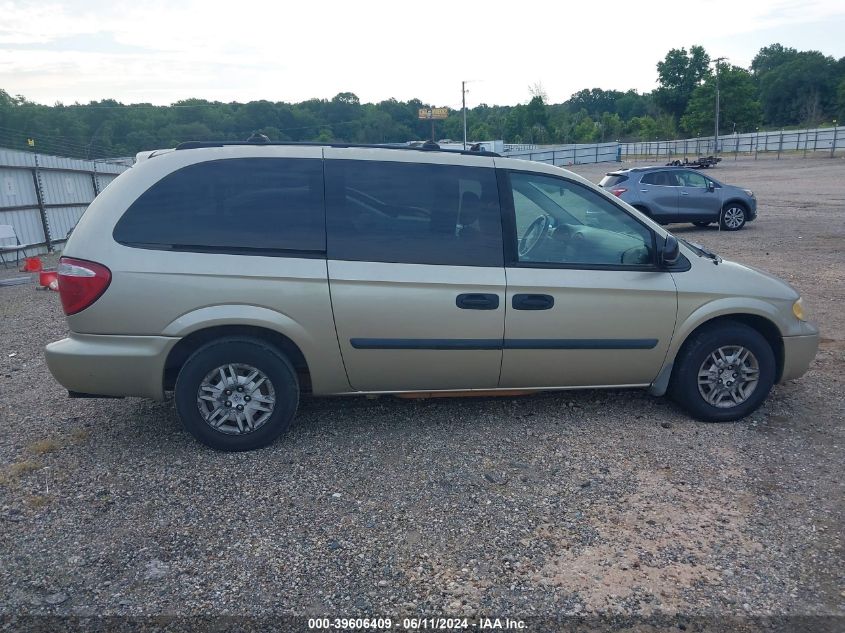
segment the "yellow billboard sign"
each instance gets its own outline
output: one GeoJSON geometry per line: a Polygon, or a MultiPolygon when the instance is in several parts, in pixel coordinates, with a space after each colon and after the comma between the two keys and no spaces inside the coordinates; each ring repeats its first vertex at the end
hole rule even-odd
{"type": "Polygon", "coordinates": [[[448,118],[449,109],[445,107],[440,108],[420,108],[418,112],[418,119],[444,119],[448,118]]]}

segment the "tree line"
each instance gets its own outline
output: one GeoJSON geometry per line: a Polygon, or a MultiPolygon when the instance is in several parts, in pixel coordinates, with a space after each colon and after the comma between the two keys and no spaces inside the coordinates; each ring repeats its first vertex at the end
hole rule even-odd
{"type": "MultiPolygon", "coordinates": [[[[565,103],[549,104],[541,85],[531,86],[529,102],[513,106],[479,105],[467,110],[468,135],[471,140],[503,139],[509,143],[554,144],[651,140],[710,135],[714,129],[716,84],[720,92],[720,134],[747,132],[762,128],[821,125],[845,118],[845,57],[837,59],[817,51],[802,51],[774,44],[760,49],[748,69],[713,59],[702,46],[670,50],[657,65],[658,88],[648,93],[591,88],[574,93],[565,103]]],[[[387,143],[426,139],[431,135],[430,121],[418,119],[418,109],[433,106],[418,99],[362,103],[353,92],[341,92],[331,99],[312,99],[298,103],[255,101],[244,103],[187,99],[164,107],[146,103],[126,105],[110,99],[82,104],[41,105],[0,89],[0,146],[36,150],[68,156],[94,158],[134,155],[138,151],[173,146],[185,140],[243,140],[258,131],[272,140],[369,143],[387,143]]],[[[448,119],[436,123],[437,138],[463,139],[463,119],[456,110],[448,119]]]]}

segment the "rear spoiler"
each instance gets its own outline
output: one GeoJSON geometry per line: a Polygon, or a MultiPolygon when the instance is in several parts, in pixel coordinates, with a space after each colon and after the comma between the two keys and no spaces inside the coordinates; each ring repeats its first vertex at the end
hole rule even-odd
{"type": "Polygon", "coordinates": [[[137,153],[135,159],[136,164],[143,161],[150,159],[158,155],[169,153],[176,150],[173,148],[169,148],[167,149],[158,149],[149,151],[145,151],[137,153]]]}

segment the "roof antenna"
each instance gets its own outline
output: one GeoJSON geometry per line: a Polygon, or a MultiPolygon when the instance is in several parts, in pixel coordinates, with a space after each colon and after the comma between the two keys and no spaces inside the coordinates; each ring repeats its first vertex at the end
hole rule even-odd
{"type": "Polygon", "coordinates": [[[248,143],[254,143],[265,144],[270,142],[269,137],[264,134],[257,132],[259,131],[254,131],[247,140],[248,143]]]}

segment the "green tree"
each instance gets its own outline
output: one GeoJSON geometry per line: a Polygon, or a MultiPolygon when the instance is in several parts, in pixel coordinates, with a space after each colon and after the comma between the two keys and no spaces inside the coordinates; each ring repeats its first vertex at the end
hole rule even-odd
{"type": "Polygon", "coordinates": [[[668,113],[678,118],[684,113],[694,90],[710,73],[709,66],[710,58],[702,46],[693,45],[688,53],[685,48],[677,49],[671,49],[664,59],[657,64],[658,78],[658,87],[653,94],[658,105],[668,113]]]}
{"type": "Polygon", "coordinates": [[[776,68],[792,60],[798,55],[798,51],[793,48],[785,47],[779,43],[777,43],[761,48],[752,61],[751,66],[751,71],[755,77],[759,77],[776,68]]]}
{"type": "Polygon", "coordinates": [[[838,75],[838,65],[835,59],[816,51],[801,51],[787,61],[760,75],[759,80],[759,94],[766,122],[774,125],[815,124],[832,115],[835,110],[838,75]]]}
{"type": "Polygon", "coordinates": [[[836,117],[838,124],[845,125],[845,79],[842,79],[839,84],[837,90],[837,96],[836,117]]]}
{"type": "MultiPolygon", "coordinates": [[[[719,72],[720,106],[720,133],[729,133],[735,130],[740,132],[753,130],[762,123],[762,108],[756,97],[756,88],[753,76],[746,70],[736,66],[720,65],[719,72]]],[[[681,128],[690,135],[697,135],[705,130],[712,131],[715,123],[715,76],[710,76],[693,93],[686,111],[680,122],[681,128]]]]}

